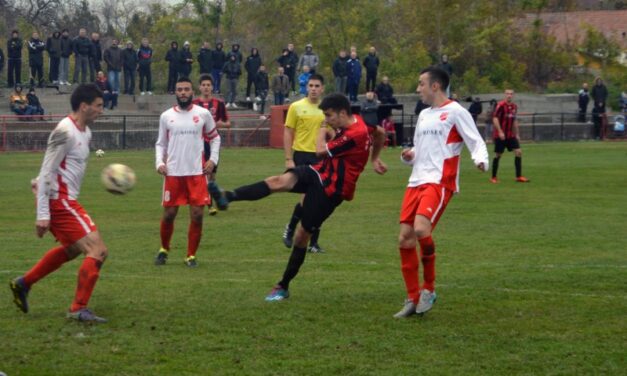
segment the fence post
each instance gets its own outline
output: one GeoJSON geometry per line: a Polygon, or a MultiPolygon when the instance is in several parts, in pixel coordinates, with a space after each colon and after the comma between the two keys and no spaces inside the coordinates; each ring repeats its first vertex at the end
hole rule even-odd
{"type": "Polygon", "coordinates": [[[126,149],[126,138],[127,120],[127,115],[123,115],[123,123],[122,142],[122,148],[125,149],[126,149]]]}
{"type": "Polygon", "coordinates": [[[564,141],[565,137],[564,130],[564,112],[560,113],[560,130],[561,140],[564,141]]]}
{"type": "Polygon", "coordinates": [[[536,136],[535,119],[536,113],[533,113],[532,116],[532,140],[535,141],[536,141],[536,136]]]}

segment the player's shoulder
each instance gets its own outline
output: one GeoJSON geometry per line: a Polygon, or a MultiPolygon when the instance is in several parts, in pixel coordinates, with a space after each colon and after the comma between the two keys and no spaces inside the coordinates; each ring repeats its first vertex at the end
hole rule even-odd
{"type": "Polygon", "coordinates": [[[206,114],[210,114],[210,111],[203,107],[198,105],[194,104],[191,110],[192,111],[196,113],[203,114],[208,113],[206,114]]]}

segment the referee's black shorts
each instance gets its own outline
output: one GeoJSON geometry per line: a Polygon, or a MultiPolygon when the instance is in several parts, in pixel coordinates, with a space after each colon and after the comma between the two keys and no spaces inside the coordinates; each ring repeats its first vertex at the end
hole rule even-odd
{"type": "Polygon", "coordinates": [[[287,171],[295,174],[298,180],[291,192],[305,194],[303,202],[303,213],[301,219],[301,225],[307,232],[311,233],[320,228],[323,222],[332,214],[336,207],[340,205],[343,200],[337,197],[329,197],[324,191],[319,175],[311,168],[305,165],[301,165],[287,171]]]}
{"type": "Polygon", "coordinates": [[[511,152],[513,150],[519,149],[520,145],[518,139],[514,137],[515,138],[507,138],[504,140],[499,139],[498,137],[494,139],[494,146],[495,144],[494,152],[500,154],[502,154],[505,150],[507,147],[507,150],[511,152]]]}
{"type": "Polygon", "coordinates": [[[313,165],[319,162],[321,159],[317,157],[315,152],[294,151],[293,154],[293,160],[295,164],[295,166],[308,165],[313,165]]]}

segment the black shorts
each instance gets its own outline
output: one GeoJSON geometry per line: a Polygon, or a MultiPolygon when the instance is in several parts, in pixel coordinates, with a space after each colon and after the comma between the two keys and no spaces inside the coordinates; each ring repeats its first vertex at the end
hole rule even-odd
{"type": "Polygon", "coordinates": [[[303,212],[301,220],[301,225],[307,232],[311,233],[320,228],[323,222],[332,214],[336,207],[340,205],[343,200],[340,198],[329,197],[324,191],[319,175],[313,169],[308,166],[298,166],[287,171],[296,175],[298,180],[291,192],[305,194],[303,202],[303,212]]]}
{"type": "Polygon", "coordinates": [[[295,164],[295,166],[308,165],[313,165],[319,162],[320,158],[317,157],[315,152],[294,151],[293,154],[293,160],[295,164]]]}
{"type": "Polygon", "coordinates": [[[499,139],[501,138],[495,138],[494,141],[495,149],[494,147],[494,152],[500,154],[502,154],[505,150],[506,147],[508,151],[510,151],[521,148],[520,147],[519,142],[517,138],[507,138],[504,140],[499,139]]]}
{"type": "MultiPolygon", "coordinates": [[[[209,158],[211,154],[211,152],[210,143],[205,141],[204,144],[204,162],[206,162],[209,158]]],[[[212,173],[217,173],[218,165],[216,164],[213,169],[212,173]]]]}

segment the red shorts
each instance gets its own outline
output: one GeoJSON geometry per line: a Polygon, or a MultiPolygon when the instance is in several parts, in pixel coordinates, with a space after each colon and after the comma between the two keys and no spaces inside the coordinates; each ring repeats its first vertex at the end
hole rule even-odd
{"type": "Polygon", "coordinates": [[[170,207],[186,205],[199,206],[207,205],[211,203],[207,188],[207,180],[205,175],[198,175],[194,176],[165,176],[162,200],[163,207],[170,207]]]}
{"type": "Polygon", "coordinates": [[[50,231],[60,243],[66,246],[70,246],[90,233],[97,231],[97,227],[83,208],[76,200],[57,199],[55,200],[50,200],[50,231]]]}
{"type": "Polygon", "coordinates": [[[429,219],[433,227],[435,227],[448,203],[452,197],[453,192],[438,184],[425,184],[415,187],[407,187],[402,205],[400,218],[399,222],[408,224],[413,227],[416,215],[421,215],[429,219]]]}

